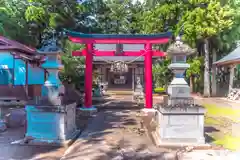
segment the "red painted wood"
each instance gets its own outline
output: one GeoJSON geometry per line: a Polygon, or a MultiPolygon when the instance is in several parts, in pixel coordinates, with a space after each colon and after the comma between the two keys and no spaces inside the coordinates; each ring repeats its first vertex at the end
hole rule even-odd
{"type": "Polygon", "coordinates": [[[130,39],[132,38],[124,39],[95,39],[85,38],[81,38],[73,37],[69,36],[69,38],[72,42],[76,43],[89,44],[91,43],[96,44],[119,44],[117,43],[126,44],[145,44],[149,43],[154,44],[161,44],[168,43],[169,39],[170,38],[166,38],[150,39],[130,39]]]}
{"type": "MultiPolygon", "coordinates": [[[[116,56],[115,53],[115,51],[102,51],[94,50],[93,53],[94,56],[116,56]]],[[[120,55],[118,56],[140,56],[144,54],[146,52],[143,50],[139,50],[141,51],[126,51],[124,52],[120,55]]],[[[72,56],[86,56],[87,52],[86,49],[81,50],[83,51],[74,51],[72,52],[72,56]]],[[[165,53],[160,51],[155,50],[153,51],[152,52],[152,56],[157,56],[161,57],[165,56],[165,53]]]]}
{"type": "Polygon", "coordinates": [[[145,106],[146,104],[145,108],[152,108],[153,106],[153,102],[152,91],[153,93],[152,86],[152,44],[149,44],[149,43],[145,45],[145,47],[146,53],[144,62],[145,64],[145,97],[146,95],[145,100],[145,106]]]}
{"type": "MultiPolygon", "coordinates": [[[[84,107],[88,108],[92,107],[92,68],[93,68],[92,64],[93,60],[93,56],[92,54],[88,54],[86,55],[85,66],[86,64],[85,71],[85,83],[84,87],[85,97],[84,107]]],[[[93,50],[93,44],[87,44],[86,47],[86,49],[88,52],[92,52],[93,50]]]]}

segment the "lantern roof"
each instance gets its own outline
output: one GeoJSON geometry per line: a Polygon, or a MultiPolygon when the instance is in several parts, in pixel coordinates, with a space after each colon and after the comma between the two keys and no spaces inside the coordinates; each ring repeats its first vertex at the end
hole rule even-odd
{"type": "Polygon", "coordinates": [[[196,52],[196,50],[191,48],[189,45],[185,44],[182,42],[180,37],[178,37],[180,36],[176,37],[176,39],[175,43],[171,44],[167,50],[167,54],[171,56],[176,55],[188,55],[192,54],[196,52]]]}
{"type": "Polygon", "coordinates": [[[38,53],[43,54],[57,54],[62,52],[61,48],[57,45],[57,39],[53,38],[54,39],[45,40],[42,45],[40,49],[39,47],[38,51],[37,49],[38,53]]]}

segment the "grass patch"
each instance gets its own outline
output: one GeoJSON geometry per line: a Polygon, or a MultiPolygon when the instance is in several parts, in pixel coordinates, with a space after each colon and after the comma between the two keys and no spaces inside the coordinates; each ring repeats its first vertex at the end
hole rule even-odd
{"type": "Polygon", "coordinates": [[[207,126],[216,125],[221,125],[223,122],[219,120],[213,119],[215,118],[207,117],[206,115],[205,120],[205,124],[209,125],[207,126]]]}
{"type": "Polygon", "coordinates": [[[205,107],[207,111],[207,115],[212,116],[228,117],[229,118],[234,121],[238,121],[240,117],[240,109],[236,110],[237,109],[233,109],[226,107],[219,107],[215,105],[209,104],[204,104],[203,107],[204,105],[204,109],[205,107]]]}
{"type": "Polygon", "coordinates": [[[159,87],[154,89],[154,93],[165,93],[165,88],[159,87]]]}
{"type": "MultiPolygon", "coordinates": [[[[240,113],[240,108],[239,110],[233,109],[226,107],[219,107],[215,105],[209,104],[205,104],[204,107],[206,108],[207,112],[205,118],[205,125],[209,127],[209,126],[215,128],[220,131],[216,131],[206,134],[209,136],[213,139],[212,143],[218,145],[220,145],[230,150],[236,150],[240,149],[240,137],[236,137],[232,136],[232,123],[238,121],[239,121],[240,113]]],[[[240,133],[240,129],[239,127],[239,131],[240,133]]]]}
{"type": "Polygon", "coordinates": [[[212,137],[216,140],[213,143],[217,145],[220,145],[230,150],[238,150],[240,147],[240,137],[234,137],[231,135],[224,135],[216,134],[212,134],[212,137]]]}

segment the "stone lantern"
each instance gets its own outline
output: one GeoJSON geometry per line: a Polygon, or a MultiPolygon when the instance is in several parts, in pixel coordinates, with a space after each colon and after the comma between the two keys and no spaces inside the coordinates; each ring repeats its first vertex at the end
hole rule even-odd
{"type": "MultiPolygon", "coordinates": [[[[71,91],[71,88],[67,87],[61,83],[58,73],[63,66],[61,63],[60,56],[61,50],[57,47],[55,39],[42,47],[37,53],[47,56],[47,60],[40,66],[47,71],[46,80],[42,87],[42,96],[32,101],[29,101],[26,106],[27,120],[27,129],[25,138],[29,144],[33,144],[40,145],[44,144],[47,145],[64,145],[74,139],[78,134],[80,130],[77,130],[75,122],[76,118],[76,102],[74,98],[74,91],[71,91]],[[31,137],[30,141],[27,137],[31,137]]],[[[25,143],[25,141],[22,142],[25,143]]]]}
{"type": "Polygon", "coordinates": [[[168,56],[172,58],[172,62],[168,67],[174,72],[174,77],[172,81],[168,87],[168,95],[167,100],[163,101],[166,102],[158,105],[155,117],[156,125],[157,123],[156,131],[153,136],[157,138],[157,142],[161,145],[178,145],[182,146],[195,145],[205,144],[204,131],[204,115],[205,111],[204,108],[194,103],[194,99],[190,96],[190,88],[184,78],[184,73],[186,69],[190,67],[190,65],[186,63],[187,56],[194,53],[195,51],[181,41],[180,37],[177,37],[175,43],[171,45],[167,51],[168,56]]]}

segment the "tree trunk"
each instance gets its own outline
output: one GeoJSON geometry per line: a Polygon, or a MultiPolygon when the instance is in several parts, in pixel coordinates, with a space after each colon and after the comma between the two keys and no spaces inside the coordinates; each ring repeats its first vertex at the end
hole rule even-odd
{"type": "Polygon", "coordinates": [[[192,94],[194,91],[194,77],[192,76],[190,76],[190,88],[192,94]]]}
{"type": "Polygon", "coordinates": [[[205,55],[204,60],[204,91],[203,95],[206,97],[210,97],[210,81],[209,66],[209,43],[208,39],[204,39],[204,51],[205,55]]]}

